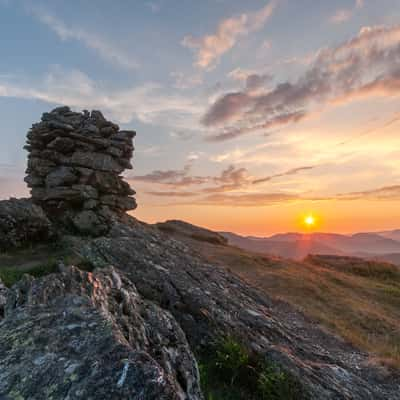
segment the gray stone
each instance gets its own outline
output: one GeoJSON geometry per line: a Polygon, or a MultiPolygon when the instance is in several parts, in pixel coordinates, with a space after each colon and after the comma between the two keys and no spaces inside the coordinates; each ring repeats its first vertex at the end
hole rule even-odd
{"type": "MultiPolygon", "coordinates": [[[[49,217],[61,230],[70,230],[74,225],[72,221],[82,212],[90,210],[98,216],[103,226],[111,227],[115,220],[123,216],[125,210],[136,208],[136,201],[128,196],[135,193],[120,175],[125,168],[132,168],[130,161],[133,149],[132,139],[134,135],[134,131],[119,131],[118,125],[106,120],[100,111],[78,113],[72,112],[67,106],[42,114],[42,121],[33,125],[27,136],[28,164],[26,181],[31,190],[33,201],[42,206],[49,217]],[[99,195],[106,196],[104,202],[98,201],[99,195]],[[108,212],[103,212],[105,206],[108,212]]],[[[76,219],[80,221],[81,215],[76,219]]],[[[97,230],[103,233],[103,229],[97,230]]]]}
{"type": "Polygon", "coordinates": [[[61,166],[49,173],[46,178],[46,187],[66,186],[71,185],[77,182],[78,178],[73,168],[64,166],[61,166]]]}
{"type": "Polygon", "coordinates": [[[48,148],[53,149],[63,154],[71,152],[74,149],[75,145],[74,141],[70,138],[66,137],[57,137],[52,141],[48,144],[48,148]]]}
{"type": "Polygon", "coordinates": [[[119,174],[124,170],[124,167],[119,164],[113,157],[107,154],[97,153],[91,153],[76,151],[71,157],[70,164],[73,165],[89,168],[97,170],[109,172],[113,172],[119,174]]]}
{"type": "Polygon", "coordinates": [[[73,219],[74,226],[80,233],[88,235],[99,236],[105,233],[108,229],[107,225],[103,223],[95,212],[90,210],[85,210],[76,215],[73,219]]]}
{"type": "Polygon", "coordinates": [[[112,267],[90,273],[80,271],[72,267],[65,267],[63,272],[35,280],[27,276],[14,287],[8,297],[5,316],[0,325],[0,398],[11,399],[76,399],[143,400],[203,400],[196,362],[182,330],[171,314],[151,302],[144,300],[130,281],[112,267]]]}
{"type": "Polygon", "coordinates": [[[51,224],[44,212],[40,207],[34,204],[28,199],[11,199],[9,200],[0,201],[0,251],[6,251],[25,246],[38,241],[47,240],[53,236],[51,224]]]}
{"type": "Polygon", "coordinates": [[[0,279],[0,320],[3,318],[5,310],[5,306],[6,306],[8,290],[7,288],[0,279]]]}
{"type": "Polygon", "coordinates": [[[100,197],[100,202],[105,205],[109,206],[109,207],[118,209],[123,211],[134,210],[137,206],[136,202],[134,198],[130,197],[111,195],[105,195],[100,197]]]}

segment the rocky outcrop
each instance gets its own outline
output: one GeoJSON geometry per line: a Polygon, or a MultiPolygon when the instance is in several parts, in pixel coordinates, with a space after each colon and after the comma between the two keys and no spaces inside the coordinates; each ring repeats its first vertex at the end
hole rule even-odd
{"type": "Polygon", "coordinates": [[[250,286],[226,269],[209,263],[184,243],[169,236],[167,232],[226,247],[226,241],[218,234],[176,221],[152,227],[125,215],[126,211],[136,206],[132,190],[119,174],[130,165],[134,132],[120,131],[118,126],[106,120],[99,111],[76,113],[66,107],[61,107],[43,115],[40,123],[33,125],[28,137],[29,158],[26,181],[32,190],[32,200],[12,200],[0,203],[0,250],[20,246],[36,240],[49,240],[53,225],[58,230],[61,245],[98,268],[93,273],[60,265],[60,272],[36,279],[26,275],[9,290],[0,283],[0,399],[70,399],[202,400],[198,369],[192,351],[203,350],[223,337],[232,336],[258,357],[276,364],[302,385],[302,393],[312,400],[399,400],[400,376],[370,365],[368,355],[324,331],[291,307],[250,286]]]}
{"type": "Polygon", "coordinates": [[[4,284],[0,279],[0,319],[3,318],[4,314],[4,310],[5,308],[8,291],[7,287],[4,284]]]}
{"type": "Polygon", "coordinates": [[[135,284],[142,296],[158,304],[172,313],[184,331],[193,349],[204,348],[221,336],[232,335],[238,338],[256,353],[280,365],[298,379],[313,399],[393,400],[398,399],[400,376],[391,377],[385,372],[371,366],[368,361],[368,355],[326,333],[315,324],[289,306],[271,298],[267,295],[256,290],[228,271],[206,262],[194,255],[193,251],[183,243],[170,238],[155,228],[133,220],[129,225],[115,225],[108,237],[91,240],[84,245],[80,242],[75,242],[74,248],[97,265],[111,264],[123,271],[135,284]]]}
{"type": "Polygon", "coordinates": [[[33,201],[42,207],[51,219],[63,227],[71,228],[80,233],[98,236],[107,232],[113,220],[136,207],[135,199],[131,196],[135,193],[120,175],[126,169],[132,168],[130,161],[133,151],[132,140],[136,132],[119,130],[118,125],[106,120],[100,111],[78,113],[72,111],[67,107],[59,107],[48,113],[44,113],[40,122],[32,125],[25,148],[29,152],[27,174],[25,180],[30,188],[33,201]]]}
{"type": "Polygon", "coordinates": [[[35,242],[48,240],[52,235],[51,223],[41,208],[33,203],[28,199],[11,199],[9,200],[0,201],[0,252],[8,251],[11,249],[21,247],[35,242]]]}
{"type": "Polygon", "coordinates": [[[73,267],[62,267],[63,272],[35,280],[27,275],[9,292],[4,318],[0,323],[0,399],[110,399],[165,400],[202,399],[196,363],[182,330],[170,313],[141,297],[132,283],[121,273],[110,267],[93,273],[83,272],[73,267]]]}

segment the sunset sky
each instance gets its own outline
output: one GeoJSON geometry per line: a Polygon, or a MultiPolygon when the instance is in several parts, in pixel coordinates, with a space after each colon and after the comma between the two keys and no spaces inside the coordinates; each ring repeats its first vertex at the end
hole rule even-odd
{"type": "Polygon", "coordinates": [[[29,126],[39,120],[42,113],[62,103],[76,110],[98,109],[122,127],[136,130],[134,168],[125,175],[137,193],[138,208],[133,215],[148,222],[180,219],[219,230],[229,230],[244,234],[267,235],[277,232],[304,230],[301,220],[311,212],[316,218],[315,230],[345,233],[400,228],[400,0],[279,0],[267,2],[260,0],[241,0],[65,1],[34,1],[0,0],[0,108],[1,130],[0,163],[0,198],[25,196],[29,193],[23,181],[27,153],[22,149],[29,126]]]}

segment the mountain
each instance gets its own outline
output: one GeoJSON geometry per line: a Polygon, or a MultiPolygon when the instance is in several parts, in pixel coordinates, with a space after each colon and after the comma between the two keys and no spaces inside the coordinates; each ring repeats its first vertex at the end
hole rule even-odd
{"type": "Polygon", "coordinates": [[[400,241],[400,229],[396,229],[398,230],[386,231],[378,232],[379,235],[383,237],[398,241],[400,241]]]}
{"type": "MultiPolygon", "coordinates": [[[[247,250],[301,260],[309,254],[353,255],[369,258],[378,257],[383,260],[397,260],[396,254],[400,253],[400,241],[374,233],[359,233],[352,235],[346,235],[326,233],[317,233],[307,234],[295,233],[277,234],[270,237],[245,237],[228,232],[221,232],[221,235],[225,237],[229,243],[247,250]]],[[[392,236],[396,236],[397,231],[393,231],[392,236]]]]}

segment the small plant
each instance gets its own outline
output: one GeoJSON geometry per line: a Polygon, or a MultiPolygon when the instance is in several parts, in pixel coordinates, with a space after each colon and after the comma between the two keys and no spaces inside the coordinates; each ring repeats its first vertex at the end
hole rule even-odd
{"type": "Polygon", "coordinates": [[[57,271],[58,266],[56,261],[50,261],[45,264],[39,265],[29,268],[18,268],[14,267],[0,268],[0,278],[6,287],[10,287],[20,280],[24,274],[28,274],[33,276],[37,278],[57,271]]]}
{"type": "Polygon", "coordinates": [[[217,371],[222,379],[223,379],[232,386],[235,380],[242,370],[246,368],[248,364],[249,360],[249,355],[246,349],[239,343],[232,338],[227,338],[220,343],[216,351],[215,366],[217,371]]]}
{"type": "Polygon", "coordinates": [[[204,354],[199,356],[199,366],[202,388],[206,400],[299,400],[307,398],[299,382],[289,374],[274,364],[268,363],[261,357],[250,353],[246,347],[232,337],[228,337],[219,341],[204,354]]]}
{"type": "Polygon", "coordinates": [[[302,389],[298,382],[292,377],[275,365],[266,363],[259,375],[257,388],[261,399],[276,400],[285,399],[289,400],[293,399],[293,400],[302,398],[302,389]]]}

